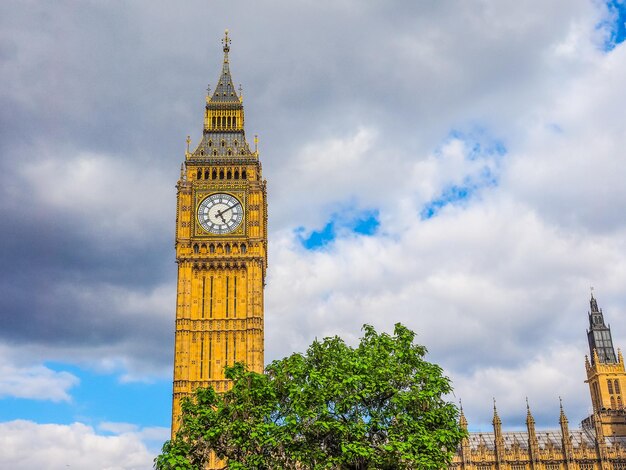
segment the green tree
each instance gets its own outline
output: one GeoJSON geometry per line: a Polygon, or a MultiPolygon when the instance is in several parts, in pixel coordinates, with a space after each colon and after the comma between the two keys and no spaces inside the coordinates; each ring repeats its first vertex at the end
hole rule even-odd
{"type": "Polygon", "coordinates": [[[414,343],[415,333],[400,324],[396,324],[393,335],[379,334],[369,324],[363,327],[364,335],[356,349],[347,345],[338,337],[315,341],[304,354],[295,354],[269,364],[264,375],[250,372],[241,363],[226,369],[227,377],[233,381],[232,389],[220,395],[211,389],[198,389],[192,397],[184,401],[181,427],[175,439],[165,443],[162,454],[155,459],[156,469],[202,469],[211,451],[226,462],[224,468],[241,469],[439,469],[447,466],[463,435],[457,423],[458,411],[455,405],[446,401],[443,396],[452,391],[449,379],[443,376],[441,367],[423,360],[427,349],[414,343]]]}

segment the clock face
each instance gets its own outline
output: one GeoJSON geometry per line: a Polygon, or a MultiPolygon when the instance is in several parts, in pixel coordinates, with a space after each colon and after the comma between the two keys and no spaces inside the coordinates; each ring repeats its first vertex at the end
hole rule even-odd
{"type": "Polygon", "coordinates": [[[243,208],[240,201],[235,197],[231,195],[222,193],[216,193],[205,198],[200,204],[198,208],[197,215],[198,221],[204,230],[213,234],[227,234],[233,232],[241,223],[243,219],[243,208]]]}

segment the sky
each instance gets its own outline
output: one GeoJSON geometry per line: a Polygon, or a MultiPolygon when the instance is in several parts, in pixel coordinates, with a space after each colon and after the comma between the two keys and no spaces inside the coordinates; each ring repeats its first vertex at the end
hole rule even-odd
{"type": "Polygon", "coordinates": [[[365,323],[388,333],[398,321],[410,327],[451,381],[473,431],[490,431],[493,397],[506,429],[523,429],[527,397],[539,428],[557,428],[559,396],[574,428],[592,407],[584,380],[588,304],[591,286],[619,347],[626,345],[626,49],[626,6],[623,0],[544,0],[406,1],[309,0],[147,2],[6,0],[0,7],[0,344],[0,468],[147,469],[169,433],[176,277],[174,246],[175,187],[189,134],[193,146],[201,137],[205,90],[218,79],[222,62],[221,38],[226,27],[232,40],[230,60],[234,81],[243,85],[248,142],[257,134],[269,200],[269,264],[265,302],[266,363],[304,349],[316,338],[338,335],[355,345],[365,323]]]}

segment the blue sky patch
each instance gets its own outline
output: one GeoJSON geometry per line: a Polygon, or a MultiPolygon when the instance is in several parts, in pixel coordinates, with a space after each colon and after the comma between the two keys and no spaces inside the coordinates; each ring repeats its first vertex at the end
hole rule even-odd
{"type": "Polygon", "coordinates": [[[478,191],[482,188],[497,186],[499,165],[500,160],[508,152],[504,143],[498,139],[491,138],[486,130],[479,128],[471,132],[467,133],[456,130],[451,131],[441,147],[434,152],[437,156],[444,158],[442,147],[454,140],[463,142],[466,150],[465,160],[474,162],[471,174],[465,175],[459,183],[452,181],[445,185],[439,194],[425,204],[420,211],[421,220],[429,219],[437,215],[445,206],[463,203],[468,200],[478,191]]]}
{"type": "Polygon", "coordinates": [[[465,200],[470,196],[473,191],[473,189],[469,187],[456,186],[452,186],[445,189],[439,198],[431,200],[429,203],[424,206],[420,214],[422,219],[428,219],[433,217],[444,207],[449,204],[457,203],[465,200]]]}
{"type": "Polygon", "coordinates": [[[101,422],[116,422],[135,423],[142,427],[149,426],[170,427],[171,409],[170,407],[172,388],[171,380],[159,380],[152,383],[135,382],[121,383],[117,374],[100,374],[71,365],[60,363],[45,363],[47,367],[53,370],[70,372],[80,379],[80,383],[69,390],[72,400],[68,402],[54,402],[46,400],[11,398],[0,399],[0,421],[19,419],[31,420],[38,423],[49,423],[68,424],[78,421],[95,427],[101,422]]]}
{"type": "Polygon", "coordinates": [[[604,44],[604,49],[607,53],[612,50],[626,39],[626,0],[607,0],[606,5],[609,13],[609,17],[598,24],[597,28],[606,30],[608,34],[604,44]]]}
{"type": "Polygon", "coordinates": [[[314,230],[309,233],[303,226],[296,229],[296,233],[302,245],[309,250],[314,250],[325,246],[335,240],[339,232],[345,231],[361,235],[368,236],[374,235],[380,223],[378,218],[379,214],[377,210],[368,210],[357,212],[347,209],[332,214],[330,219],[321,230],[314,230]]]}
{"type": "Polygon", "coordinates": [[[444,144],[454,140],[463,141],[469,148],[466,158],[469,160],[475,160],[484,158],[488,156],[492,156],[501,157],[507,153],[507,148],[502,140],[492,138],[485,129],[478,127],[469,132],[464,132],[457,130],[452,130],[444,142],[444,144]]]}

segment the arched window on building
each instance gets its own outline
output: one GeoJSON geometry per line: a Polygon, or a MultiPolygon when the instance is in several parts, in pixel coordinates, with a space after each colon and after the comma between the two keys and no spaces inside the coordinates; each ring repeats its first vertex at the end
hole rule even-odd
{"type": "Polygon", "coordinates": [[[616,394],[620,394],[621,392],[620,388],[619,381],[620,380],[616,379],[614,381],[614,389],[616,394]]]}
{"type": "Polygon", "coordinates": [[[608,390],[609,394],[613,394],[614,393],[613,386],[613,381],[611,379],[607,379],[608,390]]]}

